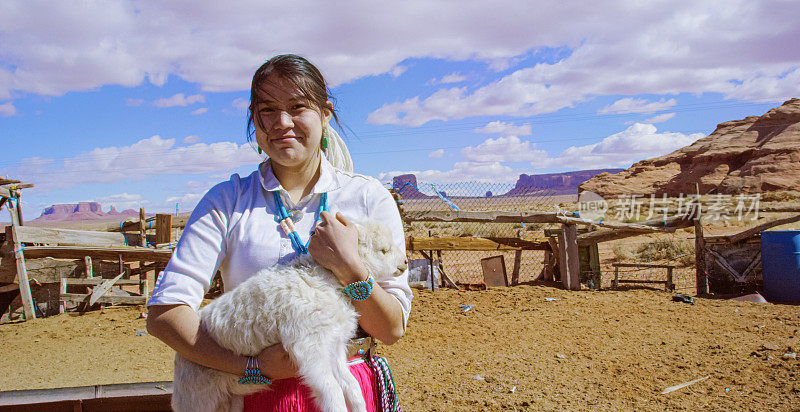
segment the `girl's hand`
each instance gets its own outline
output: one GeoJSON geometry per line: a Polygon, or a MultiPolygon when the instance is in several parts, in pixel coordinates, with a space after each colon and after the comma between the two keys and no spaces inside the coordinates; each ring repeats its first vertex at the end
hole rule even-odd
{"type": "Polygon", "coordinates": [[[335,217],[324,210],[320,215],[321,221],[317,224],[309,245],[309,253],[316,262],[327,269],[331,270],[343,285],[366,279],[368,272],[361,261],[358,251],[358,234],[356,225],[338,211],[335,217]]]}
{"type": "Polygon", "coordinates": [[[294,377],[298,374],[297,368],[280,342],[264,349],[257,357],[260,371],[265,376],[272,380],[284,379],[294,377]]]}

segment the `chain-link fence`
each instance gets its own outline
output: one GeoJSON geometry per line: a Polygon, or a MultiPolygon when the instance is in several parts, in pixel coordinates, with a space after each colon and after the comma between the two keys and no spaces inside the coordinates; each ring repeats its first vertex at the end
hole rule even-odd
{"type": "MultiPolygon", "coordinates": [[[[577,195],[560,194],[551,190],[540,190],[527,187],[521,190],[513,184],[467,182],[437,184],[433,183],[405,184],[395,187],[403,197],[405,211],[495,211],[516,212],[539,211],[556,211],[562,205],[577,201],[577,195]]],[[[407,228],[406,236],[423,237],[499,237],[529,239],[542,239],[544,228],[559,228],[557,224],[524,224],[461,222],[412,222],[407,228]]],[[[481,259],[500,255],[504,256],[507,276],[510,283],[514,262],[514,250],[510,251],[441,251],[441,258],[445,272],[452,280],[462,283],[478,283],[483,281],[481,259]]],[[[543,270],[544,251],[523,251],[520,265],[519,282],[533,281],[543,270]]],[[[420,252],[414,252],[410,254],[410,259],[422,259],[420,252]]]]}
{"type": "MultiPolygon", "coordinates": [[[[463,182],[442,184],[422,183],[418,184],[406,183],[394,187],[402,194],[405,211],[495,211],[514,212],[574,210],[578,195],[563,194],[550,190],[520,189],[510,184],[463,182]]],[[[598,244],[598,250],[602,288],[610,288],[614,277],[614,263],[644,264],[657,263],[673,265],[672,276],[676,291],[690,293],[695,287],[694,246],[692,234],[685,231],[644,235],[598,244]]],[[[561,229],[561,224],[520,224],[461,222],[412,222],[407,228],[406,236],[427,237],[473,236],[478,237],[515,237],[529,240],[546,238],[545,229],[561,229]]],[[[510,282],[514,263],[514,251],[441,251],[441,257],[445,272],[456,282],[467,283],[478,283],[483,281],[481,259],[494,256],[503,255],[507,274],[510,282]]],[[[538,278],[544,267],[544,251],[523,251],[518,280],[523,283],[538,278]]],[[[654,281],[667,281],[667,270],[663,268],[628,267],[619,269],[621,278],[631,280],[654,281]]],[[[424,259],[420,252],[411,252],[410,259],[424,259]]],[[[591,279],[591,273],[586,273],[582,280],[591,279]]],[[[648,284],[652,287],[663,288],[663,285],[648,284]]],[[[638,286],[649,286],[644,282],[638,286]]]]}

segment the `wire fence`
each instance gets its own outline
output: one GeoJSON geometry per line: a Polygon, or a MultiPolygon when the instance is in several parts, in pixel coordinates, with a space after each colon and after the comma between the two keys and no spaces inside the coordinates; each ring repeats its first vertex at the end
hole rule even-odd
{"type": "MultiPolygon", "coordinates": [[[[547,189],[519,188],[512,184],[465,182],[444,184],[407,182],[395,185],[395,189],[402,193],[405,211],[498,211],[513,212],[573,210],[578,194],[566,194],[547,189]]],[[[629,263],[633,264],[664,263],[674,265],[673,283],[677,292],[692,292],[695,287],[694,247],[690,234],[664,233],[629,238],[598,244],[602,288],[610,288],[614,277],[614,263],[629,263]]],[[[406,236],[425,237],[463,236],[486,237],[517,237],[523,239],[540,239],[546,237],[545,229],[561,229],[560,224],[512,224],[465,222],[412,222],[407,228],[406,236]]],[[[478,283],[483,281],[481,259],[502,255],[509,280],[514,266],[514,251],[441,251],[441,259],[445,271],[454,281],[464,283],[478,283]]],[[[533,281],[541,274],[544,267],[544,251],[523,251],[518,280],[522,283],[533,281]]],[[[620,277],[629,280],[652,281],[666,281],[667,271],[663,268],[635,268],[620,268],[620,277]]],[[[418,252],[411,252],[410,259],[424,259],[423,255],[418,252]]],[[[589,272],[580,278],[587,281],[592,277],[589,272]]],[[[660,287],[652,284],[643,283],[635,286],[660,287]]]]}
{"type": "MultiPolygon", "coordinates": [[[[471,182],[449,183],[419,183],[403,183],[395,187],[403,197],[405,211],[499,211],[516,212],[539,211],[556,211],[560,206],[577,201],[577,195],[561,194],[553,190],[528,188],[521,189],[512,184],[471,182]]],[[[406,236],[425,237],[470,237],[514,237],[523,239],[542,238],[544,229],[558,226],[550,224],[519,224],[464,222],[412,222],[406,229],[406,236]]],[[[441,257],[444,269],[448,276],[456,282],[465,283],[479,283],[483,281],[481,266],[481,259],[502,255],[509,282],[513,268],[515,251],[441,251],[441,257]]],[[[523,251],[520,265],[519,282],[533,281],[543,270],[544,251],[523,251]]],[[[411,252],[410,259],[424,259],[420,252],[411,252]]]]}

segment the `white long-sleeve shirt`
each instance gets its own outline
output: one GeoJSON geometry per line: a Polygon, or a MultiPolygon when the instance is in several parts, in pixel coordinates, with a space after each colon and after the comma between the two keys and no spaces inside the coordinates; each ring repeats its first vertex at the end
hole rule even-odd
{"type": "MultiPolygon", "coordinates": [[[[279,191],[287,211],[293,212],[292,219],[301,241],[305,244],[315,223],[321,193],[328,192],[328,209],[333,214],[340,212],[350,220],[357,221],[368,219],[381,221],[390,228],[395,243],[405,251],[405,242],[401,219],[391,194],[374,178],[336,169],[322,156],[319,179],[311,193],[294,204],[273,174],[269,161],[260,164],[258,169],[243,179],[236,173],[227,181],[217,184],[203,197],[194,210],[170,260],[156,283],[148,305],[186,304],[194,309],[198,309],[216,271],[220,271],[226,290],[231,290],[263,268],[289,262],[299,256],[280,226],[275,203],[270,191],[279,191]]],[[[404,325],[407,321],[413,296],[408,284],[408,271],[400,276],[377,283],[398,300],[402,308],[404,325]]]]}

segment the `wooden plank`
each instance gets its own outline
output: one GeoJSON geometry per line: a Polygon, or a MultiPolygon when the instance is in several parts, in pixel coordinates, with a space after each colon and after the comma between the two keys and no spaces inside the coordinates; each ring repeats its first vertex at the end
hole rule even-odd
{"type": "Polygon", "coordinates": [[[475,212],[477,211],[406,211],[404,218],[407,221],[451,222],[473,222],[496,223],[557,223],[556,212],[515,212],[493,211],[475,212]]]}
{"type": "Polygon", "coordinates": [[[591,273],[592,284],[594,289],[600,289],[602,282],[602,273],[600,264],[600,260],[598,246],[597,244],[593,244],[585,246],[588,250],[589,266],[591,273]]]}
{"type": "Polygon", "coordinates": [[[559,216],[556,217],[559,222],[567,224],[576,224],[597,227],[603,227],[611,229],[622,229],[633,232],[647,233],[656,232],[674,232],[675,228],[661,226],[661,227],[632,223],[627,223],[608,221],[595,221],[572,217],[559,216]]]}
{"type": "Polygon", "coordinates": [[[92,260],[91,256],[85,256],[84,260],[86,269],[86,278],[90,279],[94,277],[93,272],[93,267],[92,260]]]}
{"type": "Polygon", "coordinates": [[[171,229],[172,215],[168,214],[157,214],[155,222],[156,222],[156,231],[154,243],[158,244],[171,243],[171,229]]]}
{"type": "Polygon", "coordinates": [[[695,252],[696,260],[695,264],[696,268],[696,294],[699,296],[707,295],[709,292],[708,278],[705,259],[706,249],[703,237],[703,230],[701,220],[699,218],[694,219],[695,235],[695,252]]]}
{"type": "Polygon", "coordinates": [[[509,286],[503,255],[490,257],[481,259],[481,265],[485,284],[489,287],[505,286],[505,287],[509,286]]]}
{"type": "Polygon", "coordinates": [[[4,185],[16,183],[22,183],[22,182],[18,180],[1,177],[0,178],[0,185],[4,185]]]}
{"type": "Polygon", "coordinates": [[[12,226],[10,231],[13,248],[12,253],[15,259],[17,274],[21,300],[22,300],[24,316],[26,320],[35,319],[36,315],[25,262],[24,251],[20,242],[18,242],[14,236],[16,232],[14,229],[18,228],[18,226],[12,226]]]}
{"type": "Polygon", "coordinates": [[[631,283],[652,284],[666,284],[667,282],[668,281],[651,280],[647,280],[625,279],[619,279],[618,278],[617,283],[626,283],[633,284],[631,283]]]}
{"type": "Polygon", "coordinates": [[[112,279],[105,280],[98,286],[92,291],[89,301],[89,306],[94,305],[100,297],[101,297],[113,287],[114,283],[120,279],[125,273],[123,272],[112,279]]]}
{"type": "Polygon", "coordinates": [[[513,265],[511,282],[511,286],[515,286],[519,283],[520,265],[521,267],[522,250],[516,250],[515,252],[513,265]]]}
{"type": "Polygon", "coordinates": [[[740,283],[744,282],[743,276],[737,271],[728,263],[726,259],[717,252],[712,249],[706,249],[709,254],[713,256],[719,265],[721,267],[731,275],[735,281],[740,283]]]}
{"type": "Polygon", "coordinates": [[[614,229],[623,229],[631,231],[646,232],[674,231],[674,228],[638,223],[627,223],[607,221],[597,221],[565,216],[556,212],[517,212],[495,211],[414,211],[405,213],[404,219],[408,221],[429,222],[470,222],[493,223],[556,223],[577,224],[591,226],[606,227],[614,229]]]}
{"type": "MultiPolygon", "coordinates": [[[[67,278],[61,278],[59,291],[60,295],[63,295],[67,293],[67,278]]],[[[60,300],[59,301],[59,313],[65,313],[66,311],[66,306],[64,302],[60,300]]]]}
{"type": "MultiPolygon", "coordinates": [[[[113,232],[138,231],[139,225],[139,220],[125,220],[121,222],[107,225],[104,230],[109,232],[113,232]]],[[[171,228],[185,228],[190,216],[172,216],[171,228]]],[[[151,223],[155,221],[156,217],[152,217],[144,220],[148,223],[148,229],[153,227],[151,223]]]]}
{"type": "Polygon", "coordinates": [[[9,197],[7,201],[7,208],[9,212],[10,216],[11,226],[17,226],[21,225],[20,215],[17,211],[19,204],[18,198],[13,197],[9,197]],[[16,202],[16,207],[15,205],[16,202]]]}
{"type": "MultiPolygon", "coordinates": [[[[577,226],[573,224],[562,224],[564,241],[566,248],[566,261],[567,273],[566,282],[564,285],[565,288],[571,290],[580,290],[580,268],[577,238],[577,226]]],[[[565,279],[562,278],[563,283],[565,279]]]]}
{"type": "Polygon", "coordinates": [[[18,226],[14,228],[16,238],[21,243],[31,243],[57,245],[75,245],[98,246],[126,246],[124,235],[117,233],[63,229],[34,227],[30,226],[18,226]]]}
{"type": "Polygon", "coordinates": [[[565,237],[562,231],[557,234],[559,271],[559,278],[558,280],[562,283],[562,287],[567,288],[568,277],[567,250],[565,237]]]}
{"type": "Polygon", "coordinates": [[[550,250],[546,239],[524,240],[517,238],[486,238],[464,237],[406,237],[406,247],[407,251],[433,250],[471,250],[475,251],[484,250],[550,250]]]}
{"type": "Polygon", "coordinates": [[[144,208],[139,208],[139,222],[138,229],[140,236],[140,246],[145,247],[147,246],[146,236],[145,219],[146,219],[145,215],[144,208]]]}
{"type": "MultiPolygon", "coordinates": [[[[98,398],[109,399],[119,399],[126,398],[129,408],[115,408],[110,410],[128,410],[138,409],[140,399],[144,401],[147,397],[160,396],[169,396],[173,390],[171,381],[154,382],[99,385],[93,386],[6,391],[0,392],[0,406],[6,407],[13,406],[18,406],[21,411],[23,406],[35,405],[28,410],[44,410],[35,406],[38,404],[69,401],[84,402],[98,398]]],[[[152,409],[141,407],[141,410],[169,410],[169,399],[167,398],[163,404],[163,409],[152,409]]],[[[55,411],[64,409],[49,409],[55,411]]],[[[96,410],[108,410],[110,409],[92,409],[96,410]]]]}
{"type": "Polygon", "coordinates": [[[800,220],[800,214],[795,216],[776,220],[768,222],[762,224],[752,228],[733,235],[728,236],[728,241],[732,243],[736,243],[757,235],[762,231],[766,230],[773,227],[796,222],[800,220]]]}
{"type": "Polygon", "coordinates": [[[617,267],[640,268],[675,268],[678,266],[673,265],[661,264],[639,263],[612,263],[612,267],[617,267]]]}
{"type": "MultiPolygon", "coordinates": [[[[622,239],[628,237],[641,235],[641,232],[625,229],[603,229],[578,235],[578,245],[584,245],[622,239]]],[[[639,222],[639,225],[651,226],[664,228],[664,227],[677,229],[692,226],[693,221],[684,215],[680,215],[665,219],[655,219],[639,222]]]]}
{"type": "Polygon", "coordinates": [[[85,246],[81,247],[75,246],[34,246],[25,248],[25,254],[31,258],[38,258],[47,257],[71,259],[81,259],[87,256],[101,260],[117,260],[121,255],[124,261],[137,261],[142,260],[150,262],[158,262],[165,263],[169,261],[172,251],[168,249],[160,249],[162,250],[136,247],[93,247],[85,246]]]}
{"type": "MultiPolygon", "coordinates": [[[[147,299],[143,296],[110,296],[106,295],[98,298],[97,303],[118,304],[135,304],[141,305],[146,304],[147,299]]],[[[65,293],[60,296],[61,300],[80,303],[86,300],[89,295],[87,294],[65,293]]]]}
{"type": "MultiPolygon", "coordinates": [[[[105,281],[112,280],[98,277],[89,279],[81,278],[63,278],[67,285],[97,286],[101,284],[105,281]]],[[[118,285],[139,285],[140,281],[136,279],[119,279],[113,284],[118,285]]]]}

